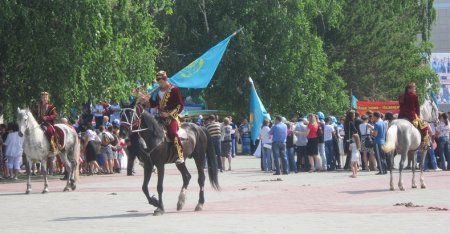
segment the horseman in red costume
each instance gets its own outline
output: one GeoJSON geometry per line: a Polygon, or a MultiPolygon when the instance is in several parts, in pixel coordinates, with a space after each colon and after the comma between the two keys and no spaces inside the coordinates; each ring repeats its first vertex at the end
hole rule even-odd
{"type": "Polygon", "coordinates": [[[416,86],[414,83],[410,83],[405,89],[404,94],[399,97],[400,110],[398,118],[408,119],[419,131],[422,137],[422,143],[420,147],[425,148],[430,144],[429,131],[428,124],[420,118],[420,107],[417,94],[416,93],[416,86]]]}
{"type": "Polygon", "coordinates": [[[57,117],[56,107],[49,102],[49,96],[48,92],[42,92],[40,100],[32,107],[32,111],[33,115],[44,131],[50,143],[50,151],[54,154],[57,150],[57,146],[54,125],[53,127],[54,121],[57,117]]]}
{"type": "Polygon", "coordinates": [[[150,98],[150,108],[157,108],[160,116],[165,119],[164,123],[166,123],[168,137],[173,140],[178,154],[178,159],[175,163],[184,163],[183,149],[182,147],[181,140],[177,132],[179,128],[180,121],[179,120],[179,115],[183,109],[183,100],[179,88],[174,86],[169,83],[167,75],[165,71],[158,71],[156,79],[159,85],[159,89],[155,91],[155,95],[150,98]]]}

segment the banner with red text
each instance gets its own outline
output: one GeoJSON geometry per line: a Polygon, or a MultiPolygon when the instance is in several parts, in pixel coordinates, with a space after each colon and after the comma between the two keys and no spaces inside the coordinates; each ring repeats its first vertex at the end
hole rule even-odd
{"type": "Polygon", "coordinates": [[[399,102],[397,101],[387,101],[383,102],[379,101],[357,101],[357,111],[360,115],[364,114],[368,111],[377,112],[377,111],[383,113],[390,112],[394,114],[399,113],[399,102]]]}

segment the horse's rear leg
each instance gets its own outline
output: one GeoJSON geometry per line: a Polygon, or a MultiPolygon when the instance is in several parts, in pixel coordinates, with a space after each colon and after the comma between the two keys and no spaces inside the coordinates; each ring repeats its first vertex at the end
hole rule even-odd
{"type": "MultiPolygon", "coordinates": [[[[420,178],[421,188],[424,189],[426,188],[426,185],[424,179],[424,167],[425,157],[427,156],[426,151],[422,151],[422,155],[424,155],[421,159],[419,163],[420,174],[420,178]]],[[[429,149],[432,150],[434,149],[429,149]]]]}
{"type": "Polygon", "coordinates": [[[158,173],[158,177],[157,190],[158,194],[159,202],[157,209],[155,210],[153,215],[155,216],[159,216],[164,214],[165,212],[162,197],[163,189],[163,185],[165,169],[164,164],[163,164],[159,167],[157,167],[158,173]]]}
{"type": "MultiPolygon", "coordinates": [[[[417,186],[415,182],[415,178],[416,164],[416,160],[417,152],[415,151],[411,152],[413,153],[409,152],[409,154],[412,154],[412,183],[411,187],[414,189],[415,188],[417,188],[417,186]]],[[[425,157],[427,156],[422,154],[427,152],[422,151],[418,151],[421,155],[421,157],[425,157]]]]}
{"type": "MultiPolygon", "coordinates": [[[[199,200],[197,205],[195,209],[195,211],[201,211],[203,210],[203,206],[205,201],[204,194],[205,175],[204,168],[205,160],[195,158],[195,160],[198,172],[198,183],[200,188],[199,195],[199,200]]],[[[198,154],[201,155],[205,155],[203,154],[198,154]]]]}
{"type": "Polygon", "coordinates": [[[178,211],[182,210],[186,200],[186,196],[187,188],[189,184],[191,177],[191,176],[188,170],[187,171],[186,163],[181,163],[183,164],[176,164],[176,165],[182,176],[183,180],[183,185],[180,192],[177,204],[177,209],[178,211]]]}
{"type": "Polygon", "coordinates": [[[47,161],[47,159],[45,159],[41,161],[41,172],[43,172],[44,178],[44,188],[42,192],[44,194],[49,192],[48,186],[47,169],[46,165],[47,161]]]}
{"type": "Polygon", "coordinates": [[[404,165],[405,160],[407,156],[408,152],[402,152],[401,155],[401,157],[399,165],[399,179],[398,186],[401,191],[404,191],[402,176],[402,172],[404,165]]]}
{"type": "MultiPolygon", "coordinates": [[[[66,184],[66,185],[63,191],[65,192],[70,191],[71,185],[71,180],[73,177],[73,166],[72,161],[67,160],[63,160],[65,161],[64,164],[66,173],[68,173],[66,184]]],[[[62,158],[67,159],[67,155],[61,155],[62,158]]]]}

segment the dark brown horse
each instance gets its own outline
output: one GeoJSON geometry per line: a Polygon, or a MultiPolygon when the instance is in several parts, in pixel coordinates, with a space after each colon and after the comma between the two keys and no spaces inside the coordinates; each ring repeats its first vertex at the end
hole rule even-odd
{"type": "MultiPolygon", "coordinates": [[[[154,211],[154,215],[162,215],[164,212],[164,207],[162,199],[165,164],[174,163],[178,157],[174,144],[166,139],[164,129],[153,115],[148,113],[129,108],[124,108],[122,112],[121,132],[126,136],[128,136],[130,141],[129,152],[134,152],[138,157],[140,161],[144,163],[144,177],[142,189],[149,203],[158,208],[154,211]],[[154,167],[157,167],[158,179],[157,188],[158,198],[149,195],[148,185],[154,167]]],[[[199,198],[195,211],[202,211],[204,203],[204,188],[205,176],[204,169],[206,157],[207,158],[209,179],[212,187],[216,190],[220,190],[218,179],[218,168],[213,145],[209,134],[206,129],[192,123],[183,123],[181,127],[186,133],[185,137],[182,141],[185,158],[194,158],[198,173],[198,182],[200,187],[199,198]]],[[[183,182],[177,205],[177,210],[181,210],[185,202],[186,192],[191,176],[184,163],[176,165],[182,176],[183,182]]]]}

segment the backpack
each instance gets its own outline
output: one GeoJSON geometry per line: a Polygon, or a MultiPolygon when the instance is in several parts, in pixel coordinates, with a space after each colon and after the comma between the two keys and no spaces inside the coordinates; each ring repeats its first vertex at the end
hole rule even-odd
{"type": "Polygon", "coordinates": [[[110,138],[106,132],[103,132],[101,135],[101,144],[104,145],[109,145],[111,143],[111,139],[110,138]]]}
{"type": "Polygon", "coordinates": [[[319,143],[324,143],[324,123],[319,122],[318,125],[317,136],[318,134],[319,143]]]}

